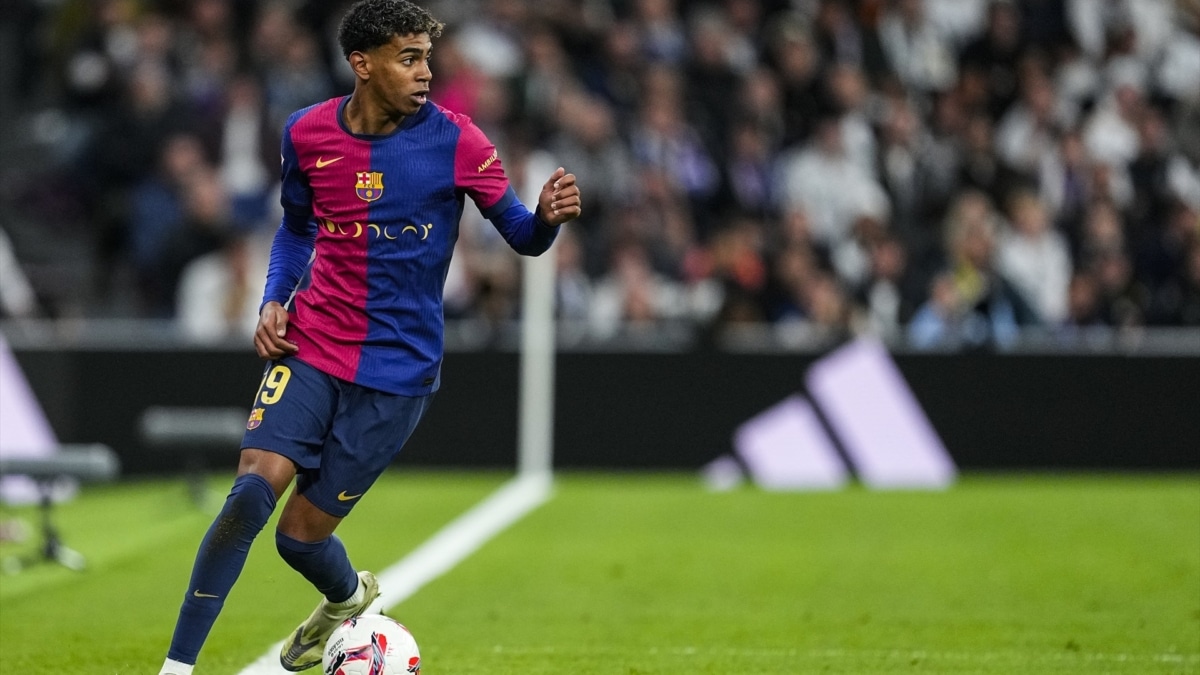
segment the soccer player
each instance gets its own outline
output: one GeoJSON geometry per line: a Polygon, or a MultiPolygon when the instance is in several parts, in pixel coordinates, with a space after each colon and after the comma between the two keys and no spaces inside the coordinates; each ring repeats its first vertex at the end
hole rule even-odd
{"type": "Polygon", "coordinates": [[[428,101],[432,41],[444,28],[427,11],[404,0],[363,0],[347,10],[337,37],[356,78],[353,94],[301,109],[287,120],[282,138],[282,220],[272,246],[264,300],[254,340],[258,355],[269,361],[250,414],[235,481],[222,510],[201,543],[161,675],[191,675],[202,646],[242,568],[250,546],[294,478],[295,488],[284,506],[275,535],[278,554],[324,596],[312,614],[285,640],[279,659],[286,670],[299,671],[319,664],[325,640],[344,619],[362,613],[380,594],[373,574],[355,570],[334,531],[404,445],[439,387],[443,344],[442,292],[465,197],[469,196],[517,253],[537,256],[553,244],[558,226],[581,215],[581,197],[573,175],[558,167],[541,189],[534,213],[516,199],[494,147],[469,119],[428,101]]]}

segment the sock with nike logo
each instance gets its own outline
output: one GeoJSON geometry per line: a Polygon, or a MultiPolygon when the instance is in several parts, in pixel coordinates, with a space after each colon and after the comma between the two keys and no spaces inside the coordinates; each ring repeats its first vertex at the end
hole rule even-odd
{"type": "Polygon", "coordinates": [[[277,549],[280,555],[289,565],[303,576],[333,603],[343,602],[354,593],[359,582],[358,577],[350,562],[344,546],[336,534],[317,542],[302,542],[276,531],[277,549]]]}
{"type": "Polygon", "coordinates": [[[268,520],[276,504],[275,494],[270,484],[263,477],[253,474],[245,474],[236,479],[223,507],[200,544],[190,581],[173,635],[168,658],[184,663],[195,664],[201,648],[243,567],[252,542],[268,520]]]}

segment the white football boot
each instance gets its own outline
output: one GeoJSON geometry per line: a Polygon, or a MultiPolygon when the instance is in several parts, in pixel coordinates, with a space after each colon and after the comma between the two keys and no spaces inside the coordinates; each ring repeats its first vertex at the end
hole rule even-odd
{"type": "Polygon", "coordinates": [[[376,577],[370,571],[359,571],[358,575],[363,592],[362,600],[358,602],[331,603],[324,597],[309,617],[293,631],[281,648],[280,661],[283,668],[292,672],[298,672],[320,664],[324,645],[333,631],[347,619],[360,615],[378,598],[380,591],[376,577]]]}

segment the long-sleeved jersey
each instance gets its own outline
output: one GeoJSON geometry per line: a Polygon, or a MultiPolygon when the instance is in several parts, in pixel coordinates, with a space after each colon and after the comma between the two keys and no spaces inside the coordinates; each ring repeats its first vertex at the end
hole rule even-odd
{"type": "Polygon", "coordinates": [[[264,300],[290,304],[287,338],[300,346],[296,357],[330,375],[389,393],[423,396],[438,389],[443,351],[443,290],[466,195],[471,198],[516,252],[534,256],[548,249],[558,232],[520,203],[505,175],[495,147],[469,119],[428,102],[387,136],[352,135],[342,120],[348,97],[329,100],[294,113],[285,124],[282,142],[282,202],[284,216],[273,243],[264,300]]]}

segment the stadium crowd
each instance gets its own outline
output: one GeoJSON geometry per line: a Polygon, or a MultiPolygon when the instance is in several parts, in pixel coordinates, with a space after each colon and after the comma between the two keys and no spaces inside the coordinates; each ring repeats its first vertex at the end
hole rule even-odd
{"type": "MultiPolygon", "coordinates": [[[[431,1],[424,4],[449,27],[434,46],[432,101],[470,116],[496,142],[508,174],[528,204],[539,187],[535,179],[561,164],[577,175],[585,197],[585,217],[566,227],[557,244],[558,314],[603,337],[643,321],[670,320],[713,331],[732,324],[799,326],[840,334],[902,335],[918,346],[1002,344],[1027,325],[1067,334],[1091,326],[1200,326],[1200,3],[1193,0],[483,0],[431,1]]],[[[350,72],[333,38],[346,3],[293,0],[23,0],[5,12],[18,61],[9,80],[29,127],[36,160],[3,175],[7,237],[0,242],[31,270],[32,290],[5,304],[7,315],[175,317],[196,338],[251,331],[261,296],[267,244],[278,220],[279,129],[291,111],[351,90],[350,72]],[[68,265],[87,270],[83,283],[61,293],[24,248],[47,228],[84,242],[68,265]]],[[[467,207],[446,291],[446,317],[503,321],[519,314],[519,262],[487,222],[467,207]]]]}

